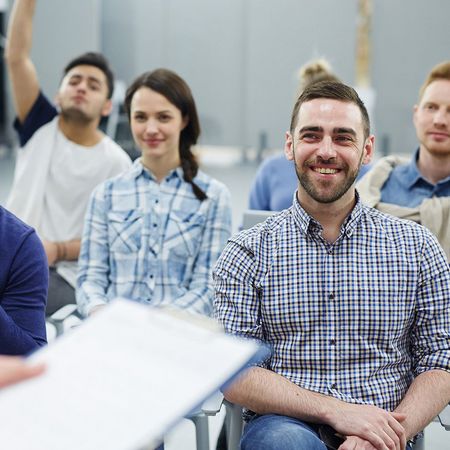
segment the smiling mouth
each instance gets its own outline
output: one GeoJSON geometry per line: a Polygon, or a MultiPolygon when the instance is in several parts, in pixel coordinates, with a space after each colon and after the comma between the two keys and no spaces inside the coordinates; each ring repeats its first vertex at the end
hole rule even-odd
{"type": "Polygon", "coordinates": [[[339,170],[338,169],[328,168],[312,168],[312,170],[318,173],[323,174],[334,174],[339,172],[339,170]]]}

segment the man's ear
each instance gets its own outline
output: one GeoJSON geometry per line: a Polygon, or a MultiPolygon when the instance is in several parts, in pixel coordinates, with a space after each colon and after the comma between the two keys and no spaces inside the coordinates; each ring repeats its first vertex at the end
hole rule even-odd
{"type": "Polygon", "coordinates": [[[287,160],[291,161],[294,159],[293,150],[294,150],[293,141],[291,133],[288,130],[285,134],[285,141],[284,150],[285,156],[287,160]]]}
{"type": "Polygon", "coordinates": [[[113,106],[112,100],[111,99],[107,99],[109,100],[106,100],[102,108],[101,112],[101,116],[107,116],[111,113],[113,106]]]}
{"type": "Polygon", "coordinates": [[[363,149],[364,155],[362,160],[362,164],[369,164],[371,161],[373,156],[374,148],[374,143],[375,139],[374,135],[372,135],[367,138],[363,149]]]}

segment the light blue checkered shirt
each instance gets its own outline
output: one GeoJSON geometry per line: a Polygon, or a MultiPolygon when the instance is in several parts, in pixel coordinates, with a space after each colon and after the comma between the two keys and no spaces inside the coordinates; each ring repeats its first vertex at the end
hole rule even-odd
{"type": "Polygon", "coordinates": [[[232,237],[214,269],[215,289],[215,314],[229,332],[259,339],[273,345],[273,354],[266,367],[284,376],[301,387],[353,403],[373,404],[392,411],[404,396],[414,376],[431,369],[450,370],[450,271],[444,253],[431,233],[419,225],[389,216],[362,205],[359,200],[342,227],[340,236],[334,244],[327,243],[321,236],[321,226],[304,211],[296,200],[292,207],[271,217],[266,222],[232,237]]]}
{"type": "Polygon", "coordinates": [[[169,304],[203,314],[210,314],[212,309],[212,286],[211,271],[231,232],[231,203],[228,188],[200,171],[194,181],[209,197],[202,202],[196,198],[189,183],[184,181],[181,168],[172,171],[159,184],[148,170],[137,160],[129,171],[100,185],[93,193],[86,215],[79,262],[77,301],[83,314],[87,314],[95,306],[104,304],[114,297],[121,297],[154,305],[169,304]]]}

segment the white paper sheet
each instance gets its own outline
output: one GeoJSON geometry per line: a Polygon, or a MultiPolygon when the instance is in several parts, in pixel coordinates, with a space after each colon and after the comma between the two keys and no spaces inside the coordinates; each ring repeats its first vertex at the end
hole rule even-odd
{"type": "Polygon", "coordinates": [[[134,450],[151,442],[155,442],[174,424],[233,376],[261,350],[256,343],[237,339],[164,312],[125,300],[117,300],[78,328],[64,336],[48,347],[36,353],[31,359],[47,362],[47,372],[42,376],[0,391],[0,448],[11,450],[99,450],[134,450]]]}

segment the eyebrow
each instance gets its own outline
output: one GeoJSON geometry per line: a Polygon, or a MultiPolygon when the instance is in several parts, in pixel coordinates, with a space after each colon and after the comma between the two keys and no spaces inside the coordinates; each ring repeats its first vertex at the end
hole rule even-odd
{"type": "MultiPolygon", "coordinates": [[[[333,134],[349,134],[355,137],[356,137],[356,131],[351,128],[342,127],[338,127],[333,129],[333,134]]],[[[323,127],[315,126],[304,126],[306,127],[302,127],[299,131],[299,134],[303,134],[305,132],[322,132],[324,131],[323,127]]]]}
{"type": "MultiPolygon", "coordinates": [[[[101,84],[101,80],[99,78],[92,76],[88,76],[87,78],[89,82],[94,82],[100,84],[101,84]]],[[[75,73],[68,78],[71,79],[79,79],[83,78],[83,75],[75,73]]]]}

